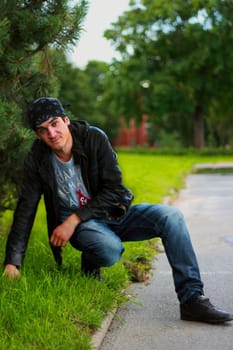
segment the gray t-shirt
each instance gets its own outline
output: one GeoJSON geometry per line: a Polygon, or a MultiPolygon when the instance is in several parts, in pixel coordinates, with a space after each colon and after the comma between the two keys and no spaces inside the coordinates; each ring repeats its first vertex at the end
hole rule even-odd
{"type": "Polygon", "coordinates": [[[84,206],[90,198],[90,197],[83,181],[81,173],[80,166],[74,164],[73,156],[68,162],[64,162],[59,159],[53,152],[52,155],[52,162],[55,174],[56,181],[58,190],[59,203],[60,213],[62,221],[68,216],[72,213],[78,208],[84,206]]]}

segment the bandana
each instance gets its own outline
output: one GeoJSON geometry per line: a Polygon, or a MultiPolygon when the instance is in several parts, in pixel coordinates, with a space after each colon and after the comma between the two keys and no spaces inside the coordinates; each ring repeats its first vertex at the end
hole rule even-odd
{"type": "Polygon", "coordinates": [[[30,128],[34,129],[34,130],[42,123],[46,121],[51,118],[58,117],[65,117],[66,115],[65,111],[61,103],[58,99],[50,97],[43,97],[36,99],[29,108],[28,111],[27,115],[30,128]]]}

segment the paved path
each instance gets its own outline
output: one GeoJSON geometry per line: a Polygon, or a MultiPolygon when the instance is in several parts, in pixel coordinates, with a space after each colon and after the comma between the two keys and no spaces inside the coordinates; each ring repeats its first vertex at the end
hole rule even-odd
{"type": "MultiPolygon", "coordinates": [[[[126,305],[118,312],[119,317],[115,317],[99,350],[214,350],[233,350],[233,322],[222,325],[212,325],[179,320],[179,309],[172,281],[171,271],[164,253],[158,255],[158,259],[154,263],[155,273],[149,284],[133,284],[129,291],[142,305],[130,303],[126,305]]],[[[181,191],[179,197],[174,204],[182,210],[191,233],[193,244],[198,258],[203,280],[205,284],[205,294],[210,297],[212,303],[233,313],[233,174],[221,175],[212,175],[191,175],[187,177],[187,187],[181,191]]]]}

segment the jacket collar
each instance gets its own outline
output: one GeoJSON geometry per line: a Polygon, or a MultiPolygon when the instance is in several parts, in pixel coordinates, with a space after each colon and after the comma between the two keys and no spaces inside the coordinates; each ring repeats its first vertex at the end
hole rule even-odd
{"type": "MultiPolygon", "coordinates": [[[[88,134],[89,128],[89,124],[84,121],[71,121],[70,130],[72,135],[73,143],[72,152],[76,161],[80,156],[86,158],[87,158],[83,147],[83,143],[88,134]]],[[[50,159],[51,159],[51,149],[45,144],[41,140],[36,140],[34,145],[37,153],[37,159],[39,163],[39,170],[44,179],[48,181],[52,179],[52,171],[53,171],[50,159]]]]}
{"type": "Polygon", "coordinates": [[[89,130],[89,125],[87,122],[83,121],[71,121],[70,129],[72,136],[73,142],[72,153],[75,155],[73,156],[78,155],[86,157],[83,146],[83,143],[88,134],[89,130]]]}

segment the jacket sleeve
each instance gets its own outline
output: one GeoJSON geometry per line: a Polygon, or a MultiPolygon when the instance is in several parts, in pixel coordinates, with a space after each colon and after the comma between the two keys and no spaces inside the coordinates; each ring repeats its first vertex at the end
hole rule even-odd
{"type": "Polygon", "coordinates": [[[36,170],[35,169],[35,165],[31,155],[31,152],[25,160],[24,169],[24,173],[23,182],[21,187],[21,191],[16,208],[14,214],[12,226],[7,239],[5,259],[4,264],[12,264],[18,266],[22,265],[24,258],[27,245],[34,220],[36,213],[37,207],[42,193],[39,178],[36,170]]]}
{"type": "Polygon", "coordinates": [[[92,127],[89,133],[87,159],[88,157],[88,167],[86,176],[88,179],[89,187],[91,190],[91,199],[84,207],[77,209],[77,214],[83,221],[91,218],[97,218],[120,219],[126,212],[133,199],[133,195],[130,190],[125,187],[122,183],[122,174],[118,163],[116,154],[112,147],[106,134],[100,129],[92,127]]]}

